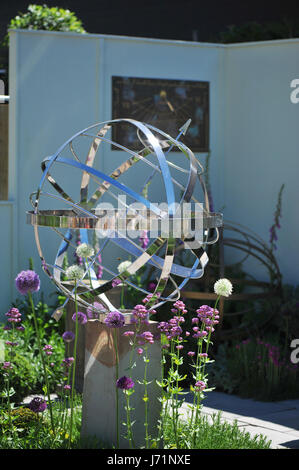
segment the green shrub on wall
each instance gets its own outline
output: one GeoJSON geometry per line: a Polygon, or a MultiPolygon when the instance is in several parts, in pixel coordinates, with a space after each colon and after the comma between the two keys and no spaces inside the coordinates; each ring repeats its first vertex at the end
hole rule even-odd
{"type": "MultiPolygon", "coordinates": [[[[30,4],[26,13],[20,13],[9,22],[8,29],[29,29],[38,30],[59,31],[81,33],[86,33],[85,29],[83,28],[81,20],[78,19],[74,13],[67,9],[56,7],[49,7],[46,5],[40,5],[30,4]]],[[[8,35],[4,38],[4,43],[8,44],[8,35]]]]}

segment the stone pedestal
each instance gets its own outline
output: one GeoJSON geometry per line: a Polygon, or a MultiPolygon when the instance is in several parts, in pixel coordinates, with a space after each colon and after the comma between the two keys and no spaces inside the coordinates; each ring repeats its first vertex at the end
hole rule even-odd
{"type": "MultiPolygon", "coordinates": [[[[131,420],[136,421],[133,427],[134,441],[137,449],[145,445],[145,433],[144,418],[145,414],[144,385],[138,384],[137,379],[143,380],[145,363],[142,356],[138,356],[134,351],[133,360],[137,366],[128,371],[131,349],[128,337],[122,336],[125,331],[134,330],[134,325],[126,325],[119,329],[114,330],[96,320],[91,320],[86,324],[85,359],[85,367],[81,437],[96,436],[100,443],[116,447],[116,379],[125,375],[131,377],[135,383],[135,392],[130,398],[130,406],[135,409],[131,412],[131,420]],[[116,360],[113,341],[113,331],[116,331],[119,355],[119,377],[116,377],[116,360]]],[[[150,361],[148,365],[147,380],[153,382],[148,386],[149,434],[153,437],[157,437],[158,429],[158,420],[160,416],[161,404],[158,398],[161,394],[161,389],[155,382],[161,378],[161,352],[160,335],[157,326],[157,322],[151,322],[143,327],[143,331],[151,331],[156,339],[154,344],[148,345],[148,354],[150,361]]],[[[129,442],[123,437],[127,428],[121,424],[126,421],[125,398],[123,391],[119,389],[119,410],[120,448],[129,448],[129,442]]]]}
{"type": "MultiPolygon", "coordinates": [[[[83,393],[84,373],[85,351],[85,325],[78,325],[77,359],[76,360],[75,388],[78,393],[83,393]]],[[[70,299],[66,306],[65,331],[72,331],[75,335],[75,323],[72,319],[72,317],[75,312],[75,303],[70,299]]],[[[120,307],[121,287],[117,285],[114,289],[107,293],[107,296],[110,302],[114,305],[116,309],[120,307]]],[[[66,357],[73,356],[74,341],[70,343],[66,344],[66,357]]],[[[86,309],[78,306],[78,310],[86,314],[86,309]]],[[[94,299],[100,303],[101,303],[101,299],[94,299]]]]}

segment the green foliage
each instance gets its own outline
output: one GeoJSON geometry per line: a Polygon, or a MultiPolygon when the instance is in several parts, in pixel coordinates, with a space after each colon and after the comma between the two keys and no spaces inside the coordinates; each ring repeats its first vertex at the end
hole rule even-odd
{"type": "Polygon", "coordinates": [[[266,401],[272,401],[299,398],[298,382],[299,368],[290,362],[290,351],[286,357],[278,343],[277,338],[275,343],[275,338],[261,341],[260,339],[249,339],[230,347],[227,353],[228,358],[227,365],[227,369],[230,376],[233,380],[237,380],[236,391],[240,396],[266,401]]]}
{"type": "MultiPolygon", "coordinates": [[[[14,305],[18,308],[22,314],[23,319],[22,324],[26,330],[16,332],[18,345],[14,349],[13,368],[10,372],[11,380],[15,393],[12,400],[16,403],[20,402],[28,395],[34,393],[42,393],[43,379],[43,372],[38,349],[37,339],[33,323],[31,311],[26,299],[21,301],[16,301],[14,305]]],[[[65,348],[61,335],[61,328],[64,332],[63,321],[57,322],[49,316],[49,307],[41,299],[35,307],[37,319],[42,345],[49,344],[53,346],[53,355],[49,357],[51,362],[55,365],[49,368],[50,388],[51,393],[56,391],[56,384],[60,381],[61,373],[61,363],[64,357],[65,348]]],[[[5,331],[0,327],[0,340],[7,341],[11,332],[5,331]]],[[[0,377],[0,392],[2,393],[5,388],[5,379],[2,374],[0,377]]],[[[8,349],[5,350],[6,360],[8,360],[8,349]]]]}
{"type": "Polygon", "coordinates": [[[217,389],[225,392],[230,394],[235,391],[239,381],[237,378],[233,378],[228,370],[227,345],[221,344],[218,348],[217,353],[216,360],[213,362],[207,365],[207,370],[209,378],[209,384],[217,389]]]}
{"type": "MultiPolygon", "coordinates": [[[[11,414],[12,422],[13,426],[18,430],[19,435],[24,435],[28,433],[30,428],[38,423],[39,419],[38,415],[28,408],[23,407],[19,407],[12,410],[11,414]]],[[[9,429],[7,418],[2,423],[2,431],[4,432],[9,429]]]]}
{"type": "MultiPolygon", "coordinates": [[[[86,33],[85,29],[83,28],[81,20],[78,19],[74,13],[67,9],[56,7],[49,7],[46,5],[40,5],[30,4],[26,13],[20,13],[9,22],[8,29],[23,29],[57,31],[81,33],[86,33]]],[[[8,44],[8,35],[4,39],[4,44],[8,44]]]]}
{"type": "MultiPolygon", "coordinates": [[[[206,415],[199,415],[195,425],[198,431],[195,446],[191,440],[192,433],[189,426],[186,421],[180,421],[179,425],[180,445],[179,449],[265,449],[269,449],[271,442],[265,437],[261,435],[256,435],[252,438],[248,432],[238,429],[237,421],[232,424],[225,421],[221,418],[221,413],[212,415],[212,424],[206,415]]],[[[172,431],[171,417],[169,416],[165,426],[165,437],[164,435],[165,448],[174,448],[175,438],[172,431]]]]}
{"type": "MultiPolygon", "coordinates": [[[[48,409],[35,418],[31,420],[32,414],[28,414],[27,409],[23,408],[26,411],[22,411],[19,423],[14,421],[14,412],[18,417],[18,412],[21,408],[17,408],[12,411],[14,430],[12,434],[7,431],[7,423],[8,425],[7,413],[1,413],[0,418],[0,449],[63,449],[68,447],[68,435],[65,430],[61,425],[61,419],[63,412],[63,407],[61,402],[53,402],[53,409],[54,421],[56,432],[54,437],[51,429],[50,418],[48,409]],[[23,416],[23,422],[21,422],[23,416]]],[[[94,437],[84,441],[80,436],[81,418],[82,404],[80,396],[75,396],[74,421],[74,437],[71,448],[99,448],[99,444],[94,437]]]]}
{"type": "Polygon", "coordinates": [[[229,26],[226,31],[220,33],[218,40],[223,43],[232,43],[256,41],[264,41],[299,37],[299,25],[298,21],[296,22],[288,20],[284,20],[280,22],[266,22],[262,24],[255,22],[248,22],[239,26],[233,25],[229,26]]]}

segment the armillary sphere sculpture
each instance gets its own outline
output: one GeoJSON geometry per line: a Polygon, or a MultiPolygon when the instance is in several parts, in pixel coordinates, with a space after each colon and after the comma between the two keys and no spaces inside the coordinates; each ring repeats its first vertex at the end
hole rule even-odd
{"type": "MultiPolygon", "coordinates": [[[[99,318],[102,322],[108,312],[116,310],[105,294],[120,282],[140,290],[147,296],[151,294],[148,305],[149,310],[158,307],[167,301],[176,301],[188,280],[202,277],[208,260],[205,250],[206,245],[218,242],[218,229],[222,224],[222,214],[210,213],[207,193],[202,176],[203,168],[190,149],[178,139],[187,131],[190,120],[181,128],[178,136],[174,138],[153,126],[131,119],[117,119],[93,125],[75,134],[60,147],[55,154],[44,159],[41,165],[43,173],[37,191],[31,194],[30,199],[34,210],[27,213],[27,222],[33,225],[36,243],[44,271],[67,297],[74,300],[74,285],[66,281],[63,260],[68,249],[76,249],[75,235],[79,229],[81,242],[90,243],[96,233],[103,241],[87,261],[83,278],[79,281],[76,297],[79,306],[96,310],[93,299],[99,299],[104,308],[100,313],[99,318]],[[129,267],[120,274],[104,263],[102,267],[110,279],[100,283],[95,274],[99,262],[98,257],[110,243],[123,250],[132,261],[129,267]],[[39,227],[48,227],[57,234],[60,243],[54,264],[47,262],[42,250],[39,227]],[[114,126],[126,125],[137,136],[140,148],[133,151],[114,141],[110,135],[114,126]],[[146,263],[159,272],[156,290],[152,293],[134,283],[134,276],[146,263]],[[97,160],[106,144],[121,152],[110,152],[126,158],[109,175],[98,169],[102,162],[97,160]],[[63,166],[80,174],[81,187],[74,188],[75,184],[70,185],[69,178],[65,182],[70,189],[68,194],[58,180],[63,166]],[[149,201],[148,193],[155,178],[160,178],[160,187],[165,193],[164,209],[149,201]],[[150,243],[143,249],[124,229],[130,228],[148,231],[150,243]],[[180,265],[177,261],[177,252],[188,248],[192,257],[191,267],[180,265]],[[128,170],[138,172],[138,176],[131,180],[140,190],[128,187],[123,181],[128,170]],[[104,208],[102,202],[108,196],[119,204],[112,214],[104,208]],[[49,208],[50,200],[56,200],[67,209],[40,209],[45,199],[49,208]],[[186,205],[193,208],[187,218],[183,217],[181,209],[186,205]],[[201,190],[203,195],[203,204],[194,195],[201,190]],[[56,190],[55,194],[46,190],[48,183],[56,190]],[[145,175],[145,182],[140,184],[140,174],[145,175]],[[136,202],[142,207],[143,211],[136,210],[136,202]],[[173,226],[184,228],[178,233],[173,226]],[[168,231],[162,224],[167,221],[168,231]],[[155,238],[151,235],[156,226],[155,238]],[[174,289],[169,293],[171,283],[174,289]],[[169,152],[176,151],[175,157],[169,152]],[[195,235],[191,230],[195,225],[195,235]],[[175,281],[173,276],[181,281],[175,281]]],[[[62,313],[61,309],[53,313],[58,320],[62,313]]]]}

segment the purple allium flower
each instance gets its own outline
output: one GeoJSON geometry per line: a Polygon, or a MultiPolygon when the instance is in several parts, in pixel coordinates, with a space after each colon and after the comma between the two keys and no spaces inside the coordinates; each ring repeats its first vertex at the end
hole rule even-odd
{"type": "Polygon", "coordinates": [[[62,336],[63,340],[68,343],[68,342],[72,342],[75,338],[75,334],[71,331],[65,331],[62,336]]]}
{"type": "Polygon", "coordinates": [[[15,280],[17,289],[21,294],[25,295],[29,292],[32,293],[38,291],[40,288],[40,280],[38,274],[31,270],[27,270],[25,271],[21,271],[17,276],[15,280]]]}
{"type": "Polygon", "coordinates": [[[128,390],[134,387],[135,384],[131,378],[126,376],[122,376],[124,377],[119,378],[116,383],[117,388],[125,390],[128,390]]]}
{"type": "Polygon", "coordinates": [[[34,397],[29,404],[29,408],[34,412],[37,413],[45,411],[46,407],[47,409],[47,404],[45,400],[43,398],[39,397],[34,397]]]}
{"type": "Polygon", "coordinates": [[[111,328],[119,328],[125,325],[125,318],[123,314],[117,311],[112,311],[111,313],[110,311],[104,321],[107,326],[111,328]]]}
{"type": "MultiPolygon", "coordinates": [[[[87,323],[87,316],[82,312],[78,311],[77,313],[77,317],[78,323],[82,325],[86,323],[87,323]]],[[[75,323],[76,321],[76,312],[75,312],[72,317],[72,319],[75,323]]]]}

